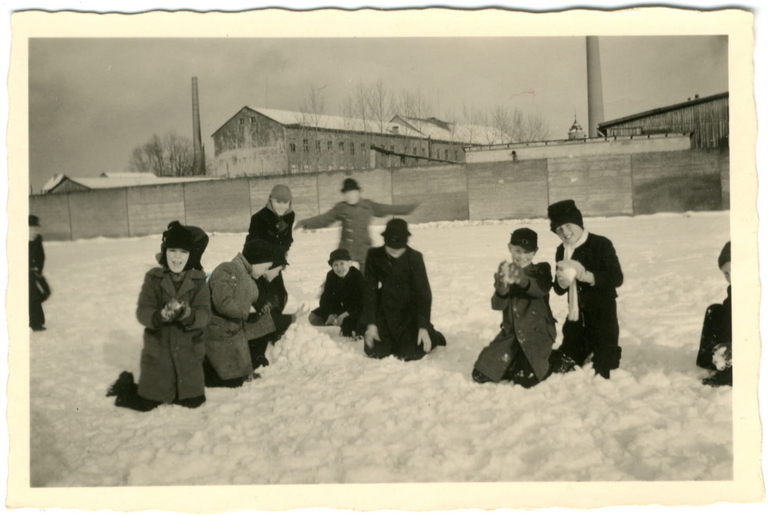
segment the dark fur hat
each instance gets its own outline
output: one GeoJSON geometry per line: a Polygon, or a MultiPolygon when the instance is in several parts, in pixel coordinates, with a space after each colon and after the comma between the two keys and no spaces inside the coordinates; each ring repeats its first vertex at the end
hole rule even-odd
{"type": "Polygon", "coordinates": [[[550,225],[551,231],[556,233],[557,228],[567,223],[575,224],[584,229],[584,225],[582,215],[580,211],[573,200],[569,199],[556,202],[548,207],[548,217],[550,220],[550,225]]]}

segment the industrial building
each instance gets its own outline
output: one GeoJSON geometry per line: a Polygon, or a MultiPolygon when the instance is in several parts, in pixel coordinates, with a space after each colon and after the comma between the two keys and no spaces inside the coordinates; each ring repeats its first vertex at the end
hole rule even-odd
{"type": "Polygon", "coordinates": [[[691,135],[691,148],[718,149],[728,148],[729,126],[729,92],[714,95],[700,98],[696,95],[685,102],[654,109],[598,124],[598,130],[602,136],[629,136],[682,133],[691,135]]]}
{"type": "Polygon", "coordinates": [[[383,121],[269,109],[253,108],[245,106],[212,134],[215,149],[214,168],[210,173],[220,177],[230,177],[292,174],[329,171],[371,169],[379,167],[402,167],[419,165],[460,163],[464,161],[464,147],[479,144],[491,144],[509,141],[509,136],[487,127],[455,124],[433,118],[423,119],[399,116],[383,121]]]}

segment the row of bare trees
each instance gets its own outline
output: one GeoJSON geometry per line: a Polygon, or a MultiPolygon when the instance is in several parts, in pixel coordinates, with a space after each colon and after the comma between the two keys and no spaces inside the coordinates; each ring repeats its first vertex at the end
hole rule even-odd
{"type": "MultiPolygon", "coordinates": [[[[146,142],[134,148],[129,159],[129,170],[136,172],[151,172],[158,176],[173,176],[177,177],[192,176],[196,174],[194,167],[194,154],[193,143],[191,139],[180,136],[172,131],[160,136],[155,134],[146,142]]],[[[210,170],[212,163],[206,163],[206,169],[210,170]]]]}

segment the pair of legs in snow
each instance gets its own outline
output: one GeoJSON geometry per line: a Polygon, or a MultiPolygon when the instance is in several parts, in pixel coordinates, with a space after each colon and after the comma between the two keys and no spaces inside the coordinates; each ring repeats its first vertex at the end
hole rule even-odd
{"type": "MultiPolygon", "coordinates": [[[[124,370],[120,375],[118,379],[109,389],[107,393],[107,397],[116,397],[115,404],[118,407],[122,407],[142,412],[146,412],[154,409],[163,403],[142,397],[138,393],[138,385],[135,383],[133,374],[124,370]]],[[[182,400],[176,399],[171,403],[189,408],[196,408],[202,405],[206,400],[205,394],[196,397],[188,398],[182,400]]]]}
{"type": "MultiPolygon", "coordinates": [[[[399,359],[409,361],[422,359],[427,353],[418,341],[419,327],[414,323],[399,331],[390,329],[387,325],[377,325],[379,339],[365,344],[364,351],[369,358],[381,359],[393,355],[399,359]]],[[[427,330],[431,343],[432,349],[438,346],[446,346],[446,338],[430,324],[427,330]]]]}

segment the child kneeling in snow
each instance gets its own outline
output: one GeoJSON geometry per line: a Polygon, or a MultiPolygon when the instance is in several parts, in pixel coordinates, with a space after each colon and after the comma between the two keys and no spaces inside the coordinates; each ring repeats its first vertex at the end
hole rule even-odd
{"type": "Polygon", "coordinates": [[[203,369],[202,365],[205,351],[203,332],[210,319],[210,296],[205,273],[194,269],[190,254],[195,248],[195,235],[177,222],[173,222],[163,234],[161,267],[153,268],[146,274],[138,301],[137,318],[144,327],[144,346],[141,357],[141,369],[138,387],[134,384],[132,374],[123,371],[118,380],[110,389],[107,396],[116,396],[116,405],[140,411],[148,411],[163,403],[175,403],[192,409],[205,403],[203,369]]]}
{"type": "Polygon", "coordinates": [[[366,326],[364,351],[369,357],[382,358],[393,355],[406,361],[421,359],[436,346],[445,346],[446,342],[444,336],[436,330],[430,322],[432,295],[422,254],[407,245],[409,233],[406,221],[399,219],[391,219],[383,233],[385,246],[369,249],[365,263],[365,292],[362,322],[366,326]]]}
{"type": "Polygon", "coordinates": [[[347,249],[337,249],[331,253],[328,263],[332,269],[327,274],[319,307],[310,313],[309,322],[316,326],[340,326],[342,335],[352,337],[364,334],[359,327],[363,306],[364,279],[361,272],[351,264],[351,255],[347,249]]]}
{"type": "Polygon", "coordinates": [[[503,312],[501,331],[491,343],[482,351],[475,364],[472,374],[474,380],[480,383],[508,380],[529,389],[550,375],[554,368],[549,363],[554,359],[552,349],[556,336],[555,320],[549,305],[549,294],[552,284],[551,266],[545,262],[533,264],[533,259],[537,251],[537,233],[527,228],[520,228],[513,232],[508,245],[512,261],[501,263],[495,275],[495,291],[491,300],[492,308],[503,312]]]}
{"type": "Polygon", "coordinates": [[[719,266],[729,284],[727,291],[727,297],[722,304],[714,304],[709,306],[706,312],[701,335],[700,345],[696,362],[697,366],[715,371],[710,377],[705,378],[702,382],[707,385],[713,386],[732,385],[732,376],[731,353],[732,348],[731,293],[730,276],[731,264],[730,241],[724,247],[719,256],[718,261],[719,266]]]}

